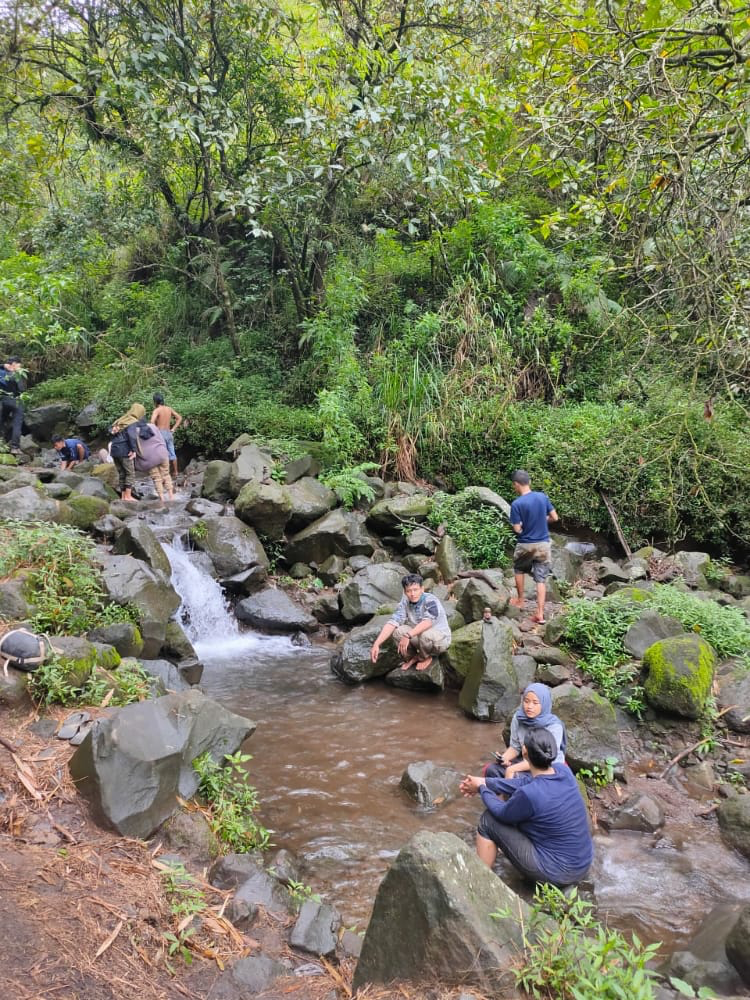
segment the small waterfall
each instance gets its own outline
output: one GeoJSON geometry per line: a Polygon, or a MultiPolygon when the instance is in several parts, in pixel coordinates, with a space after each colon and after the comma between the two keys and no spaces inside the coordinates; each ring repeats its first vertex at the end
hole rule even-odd
{"type": "Polygon", "coordinates": [[[187,549],[178,537],[170,543],[162,543],[172,569],[171,583],[183,601],[177,616],[192,644],[207,642],[214,643],[236,640],[240,635],[237,621],[230,611],[221,585],[191,561],[187,549]]]}

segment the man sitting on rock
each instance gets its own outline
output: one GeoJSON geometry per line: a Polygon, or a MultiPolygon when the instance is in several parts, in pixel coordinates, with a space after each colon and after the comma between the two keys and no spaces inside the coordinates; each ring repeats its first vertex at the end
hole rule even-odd
{"type": "Polygon", "coordinates": [[[399,655],[405,661],[401,669],[406,670],[413,666],[419,671],[427,670],[431,666],[434,657],[446,651],[451,644],[451,633],[443,606],[437,598],[425,592],[423,578],[417,574],[408,574],[402,578],[403,596],[391,619],[382,628],[371,649],[371,661],[376,663],[382,645],[392,634],[396,641],[399,655]]]}

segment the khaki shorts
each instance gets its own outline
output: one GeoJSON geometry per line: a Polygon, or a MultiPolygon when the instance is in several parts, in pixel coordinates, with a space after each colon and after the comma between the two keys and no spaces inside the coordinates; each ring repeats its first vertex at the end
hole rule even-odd
{"type": "Polygon", "coordinates": [[[515,549],[513,559],[513,569],[515,574],[523,574],[530,573],[536,583],[541,583],[545,581],[552,571],[551,562],[551,542],[534,542],[532,543],[518,543],[515,549]]]}
{"type": "MultiPolygon", "coordinates": [[[[433,656],[437,656],[446,651],[451,643],[451,638],[435,628],[431,628],[410,640],[410,646],[424,659],[433,656]]],[[[398,644],[400,640],[408,635],[415,626],[407,625],[397,627],[393,634],[394,641],[398,644]]]]}

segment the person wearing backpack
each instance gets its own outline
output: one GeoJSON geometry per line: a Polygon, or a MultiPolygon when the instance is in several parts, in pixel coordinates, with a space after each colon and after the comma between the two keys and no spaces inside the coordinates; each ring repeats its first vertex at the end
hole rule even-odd
{"type": "Polygon", "coordinates": [[[135,482],[135,473],[134,460],[136,456],[137,433],[135,425],[140,422],[145,426],[145,409],[141,404],[135,403],[119,418],[112,424],[111,433],[110,454],[118,472],[119,488],[121,499],[126,502],[135,502],[131,492],[135,482]]]}
{"type": "Polygon", "coordinates": [[[0,368],[0,427],[2,427],[5,440],[10,443],[12,453],[17,455],[20,451],[20,440],[23,424],[24,412],[20,397],[25,388],[25,380],[21,372],[21,361],[19,357],[10,357],[0,368]]]}
{"type": "Polygon", "coordinates": [[[61,459],[60,468],[63,471],[72,469],[75,465],[88,459],[90,455],[89,447],[78,437],[64,438],[60,435],[55,435],[52,439],[53,448],[59,453],[61,459]]]}
{"type": "Polygon", "coordinates": [[[161,432],[157,426],[144,420],[134,425],[136,436],[136,454],[134,460],[135,470],[148,472],[160,501],[164,500],[165,494],[170,501],[174,499],[173,483],[170,474],[168,449],[161,432]]]}

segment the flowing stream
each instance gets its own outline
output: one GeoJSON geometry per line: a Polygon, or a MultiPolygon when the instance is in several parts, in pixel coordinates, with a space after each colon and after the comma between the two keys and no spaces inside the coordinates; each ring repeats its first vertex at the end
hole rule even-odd
{"type": "MultiPolygon", "coordinates": [[[[349,688],[332,677],[328,664],[331,650],[318,646],[298,648],[289,639],[239,631],[219,585],[195,566],[182,546],[165,546],[173,567],[173,583],[183,599],[182,621],[205,666],[201,688],[228,708],[257,721],[257,729],[246,748],[254,755],[249,767],[260,796],[264,824],[275,831],[274,844],[294,850],[304,862],[304,879],[361,927],[366,925],[378,885],[392,858],[419,828],[450,831],[471,844],[479,810],[477,799],[456,799],[431,812],[418,809],[399,789],[399,779],[408,763],[429,759],[462,772],[476,773],[500,739],[500,727],[476,722],[459,711],[455,692],[433,695],[398,690],[377,682],[349,688]]],[[[715,820],[694,819],[706,803],[689,797],[689,789],[678,794],[685,805],[658,835],[626,833],[597,834],[592,884],[599,910],[613,926],[637,931],[646,942],[661,940],[668,950],[680,949],[702,925],[711,925],[713,908],[726,900],[750,900],[747,862],[720,842],[715,820]]],[[[501,860],[497,869],[514,889],[529,894],[511,867],[501,860]]]]}

